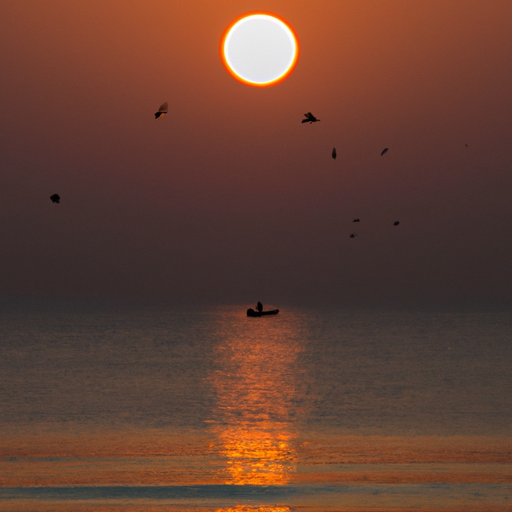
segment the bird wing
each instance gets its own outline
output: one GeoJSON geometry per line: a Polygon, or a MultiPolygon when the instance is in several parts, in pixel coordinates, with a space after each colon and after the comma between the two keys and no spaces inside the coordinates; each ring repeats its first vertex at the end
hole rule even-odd
{"type": "Polygon", "coordinates": [[[159,112],[163,112],[167,113],[168,109],[168,103],[166,102],[160,106],[159,111],[159,112]]]}

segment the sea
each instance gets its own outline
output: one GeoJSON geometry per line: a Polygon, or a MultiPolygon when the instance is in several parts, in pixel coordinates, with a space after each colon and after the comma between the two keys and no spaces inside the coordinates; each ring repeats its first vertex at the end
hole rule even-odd
{"type": "Polygon", "coordinates": [[[0,303],[0,512],[192,512],[412,512],[512,511],[512,316],[509,310],[407,310],[280,307],[279,315],[259,318],[246,317],[247,304],[201,307],[106,305],[99,302],[15,301],[0,303]]]}

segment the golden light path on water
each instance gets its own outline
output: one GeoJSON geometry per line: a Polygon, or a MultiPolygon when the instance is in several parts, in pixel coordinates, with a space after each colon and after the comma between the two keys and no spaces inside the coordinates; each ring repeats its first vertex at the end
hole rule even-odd
{"type": "Polygon", "coordinates": [[[251,327],[242,331],[236,328],[240,321],[227,314],[218,322],[222,341],[216,348],[216,356],[219,368],[210,379],[217,393],[217,402],[211,429],[218,436],[220,453],[226,460],[226,484],[245,485],[283,485],[289,483],[297,467],[297,454],[293,442],[295,435],[289,421],[296,383],[291,369],[300,350],[291,322],[281,322],[276,318],[247,319],[251,327]]]}

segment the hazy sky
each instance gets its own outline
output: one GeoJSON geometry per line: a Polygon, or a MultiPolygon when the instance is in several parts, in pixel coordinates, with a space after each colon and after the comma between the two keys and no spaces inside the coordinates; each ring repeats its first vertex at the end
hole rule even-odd
{"type": "Polygon", "coordinates": [[[111,297],[191,303],[234,302],[281,305],[292,303],[378,304],[466,301],[484,303],[512,300],[512,4],[511,0],[255,1],[0,0],[0,165],[1,209],[0,296],[111,297]],[[286,81],[272,88],[255,88],[240,84],[225,71],[217,50],[223,30],[236,17],[255,8],[275,12],[293,24],[302,48],[297,67],[286,81]],[[156,122],[153,114],[167,100],[170,114],[156,122]],[[322,122],[302,125],[303,113],[312,111],[322,122]],[[61,205],[50,203],[53,192],[61,195],[61,205]],[[334,146],[339,158],[330,158],[334,146]]]}

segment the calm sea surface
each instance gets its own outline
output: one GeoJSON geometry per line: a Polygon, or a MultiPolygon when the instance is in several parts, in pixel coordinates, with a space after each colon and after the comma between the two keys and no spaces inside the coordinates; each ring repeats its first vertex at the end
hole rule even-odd
{"type": "Polygon", "coordinates": [[[246,318],[246,305],[193,310],[101,308],[93,305],[23,304],[0,306],[0,511],[154,512],[159,511],[277,512],[296,511],[512,511],[512,314],[493,312],[440,313],[366,311],[362,312],[283,308],[277,317],[246,318]]]}

